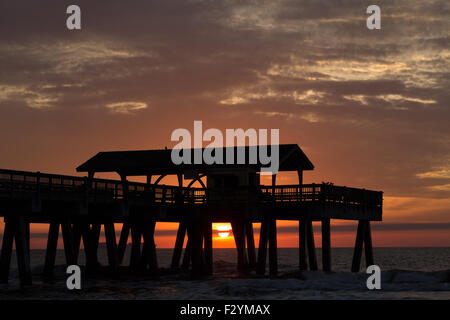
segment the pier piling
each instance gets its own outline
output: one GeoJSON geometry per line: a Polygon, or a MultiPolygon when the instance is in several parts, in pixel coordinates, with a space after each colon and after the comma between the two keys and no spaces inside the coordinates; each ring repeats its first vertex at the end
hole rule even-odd
{"type": "Polygon", "coordinates": [[[323,271],[328,272],[332,271],[331,270],[331,248],[330,227],[330,219],[322,219],[321,223],[322,231],[322,257],[323,271]]]}

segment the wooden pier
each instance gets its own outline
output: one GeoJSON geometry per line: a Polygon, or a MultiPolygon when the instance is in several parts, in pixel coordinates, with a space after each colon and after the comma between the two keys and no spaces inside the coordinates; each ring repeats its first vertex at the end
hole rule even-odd
{"type": "Polygon", "coordinates": [[[154,236],[156,222],[178,222],[179,226],[170,267],[189,269],[193,277],[213,273],[212,222],[231,222],[236,245],[238,271],[244,275],[254,270],[259,275],[265,275],[267,255],[269,256],[269,276],[277,276],[277,220],[299,221],[299,270],[318,270],[312,222],[320,221],[322,229],[322,258],[324,271],[332,271],[330,228],[330,219],[359,220],[358,225],[351,271],[358,272],[360,268],[363,246],[367,265],[373,264],[370,222],[382,220],[382,192],[337,186],[330,184],[303,184],[303,170],[313,170],[313,165],[297,145],[280,145],[280,171],[297,171],[298,185],[277,185],[274,174],[271,186],[260,186],[258,172],[261,164],[175,166],[170,160],[170,150],[159,150],[100,153],[76,169],[88,173],[87,177],[68,176],[0,169],[0,214],[5,222],[0,262],[0,282],[8,282],[12,250],[15,243],[21,285],[29,285],[32,281],[30,263],[30,223],[41,223],[49,225],[44,274],[50,280],[53,275],[58,237],[61,229],[67,265],[77,264],[82,240],[86,257],[86,269],[94,275],[99,269],[97,257],[101,226],[105,233],[109,272],[114,275],[120,266],[127,265],[131,271],[156,272],[158,266],[154,236]],[[93,178],[96,172],[117,172],[122,179],[112,180],[93,178]],[[177,175],[179,186],[159,185],[160,180],[167,175],[177,175]],[[252,225],[261,222],[259,245],[256,251],[252,225]],[[129,182],[129,176],[147,176],[147,183],[129,182]],[[129,261],[124,261],[125,248],[131,237],[131,255],[129,261]],[[118,224],[122,226],[118,243],[115,228],[118,224]],[[197,181],[201,183],[201,188],[191,187],[197,181]],[[191,180],[187,186],[183,188],[183,180],[191,180]],[[183,257],[183,242],[188,237],[183,257]],[[201,181],[204,176],[208,180],[206,185],[201,181]]]}

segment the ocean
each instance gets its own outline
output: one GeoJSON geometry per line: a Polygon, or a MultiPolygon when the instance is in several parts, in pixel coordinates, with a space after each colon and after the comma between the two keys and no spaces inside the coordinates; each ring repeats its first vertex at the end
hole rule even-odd
{"type": "MultiPolygon", "coordinates": [[[[42,282],[41,275],[45,257],[45,250],[32,250],[30,255],[33,274],[33,286],[26,288],[20,288],[16,260],[13,254],[9,284],[0,284],[0,299],[163,299],[346,299],[450,299],[450,248],[438,247],[434,248],[374,248],[375,263],[381,268],[381,290],[368,290],[366,284],[369,275],[365,273],[364,262],[360,273],[350,273],[352,248],[332,248],[332,273],[306,271],[299,273],[298,268],[298,248],[278,248],[279,278],[260,278],[253,275],[243,278],[236,273],[236,249],[214,249],[214,275],[201,280],[189,280],[186,274],[169,272],[172,249],[157,249],[158,261],[161,271],[158,276],[130,276],[119,279],[104,277],[100,279],[89,279],[82,276],[82,289],[70,291],[66,288],[66,281],[64,252],[58,249],[56,261],[55,281],[51,283],[42,282]]],[[[99,251],[99,261],[103,264],[107,264],[106,250],[103,245],[99,251]]],[[[319,269],[321,265],[321,251],[317,249],[319,269]]],[[[79,264],[84,265],[84,255],[81,250],[79,264]]],[[[128,259],[130,251],[128,247],[124,261],[128,259]]]]}

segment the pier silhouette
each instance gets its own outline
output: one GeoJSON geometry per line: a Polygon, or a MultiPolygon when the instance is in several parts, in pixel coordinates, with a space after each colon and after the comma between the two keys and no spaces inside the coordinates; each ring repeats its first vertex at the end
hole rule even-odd
{"type": "Polygon", "coordinates": [[[321,221],[323,271],[332,271],[330,219],[358,220],[351,272],[359,272],[364,247],[367,266],[374,263],[372,248],[370,221],[382,221],[382,192],[334,185],[329,183],[303,184],[303,172],[315,168],[297,144],[279,145],[279,171],[295,171],[298,176],[298,185],[276,185],[276,175],[272,175],[272,186],[261,186],[259,174],[262,162],[250,163],[249,158],[250,147],[234,147],[234,154],[245,152],[246,163],[222,164],[186,164],[176,165],[172,162],[170,149],[159,150],[100,152],[77,168],[77,172],[87,172],[87,177],[71,176],[0,169],[0,214],[5,222],[0,263],[0,282],[8,282],[12,250],[15,243],[21,285],[29,285],[32,281],[30,263],[30,223],[41,223],[49,225],[44,271],[45,278],[52,279],[59,234],[61,228],[67,266],[77,264],[82,240],[86,257],[86,270],[92,274],[101,272],[97,258],[101,226],[104,228],[108,258],[108,272],[116,274],[120,265],[126,264],[130,271],[156,272],[158,268],[154,235],[157,222],[179,222],[171,267],[188,269],[193,277],[213,273],[212,222],[231,222],[237,253],[237,266],[240,273],[245,275],[253,270],[261,276],[265,275],[267,255],[269,259],[269,276],[277,276],[277,220],[299,221],[299,270],[318,270],[312,221],[321,221]],[[175,175],[179,181],[177,186],[159,185],[160,181],[167,175],[175,175]],[[252,223],[261,223],[259,245],[256,251],[252,223]],[[116,172],[121,180],[95,178],[95,173],[116,172]],[[123,261],[126,246],[131,235],[131,256],[128,262],[123,261]],[[147,176],[147,183],[128,181],[131,176],[147,176]],[[118,243],[115,228],[118,224],[122,226],[118,243]],[[182,258],[183,245],[187,236],[187,244],[182,258]],[[197,180],[202,187],[192,187],[197,180]],[[183,186],[183,180],[189,180],[188,186],[183,186]],[[152,184],[152,177],[158,177],[152,184]]]}

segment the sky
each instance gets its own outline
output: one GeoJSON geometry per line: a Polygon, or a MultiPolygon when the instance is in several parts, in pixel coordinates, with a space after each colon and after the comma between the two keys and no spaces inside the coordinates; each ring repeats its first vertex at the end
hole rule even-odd
{"type": "MultiPolygon", "coordinates": [[[[202,120],[204,128],[280,129],[280,143],[294,143],[300,146],[315,166],[315,170],[304,173],[304,183],[331,181],[335,184],[384,191],[383,223],[373,223],[374,246],[450,246],[450,122],[449,59],[450,4],[446,0],[434,1],[328,1],[323,0],[261,1],[180,1],[63,1],[49,0],[31,1],[17,0],[0,2],[0,168],[76,175],[75,168],[99,151],[151,149],[175,146],[169,137],[176,128],[193,129],[193,120],[202,120]],[[81,7],[81,30],[67,30],[66,7],[75,3],[81,7]],[[373,3],[381,7],[381,30],[368,30],[366,8],[373,3]]],[[[334,246],[353,246],[356,228],[353,222],[332,222],[332,240],[334,246]]],[[[296,246],[298,241],[295,222],[278,222],[280,246],[296,246]]],[[[157,224],[158,247],[172,247],[176,225],[157,224]]],[[[48,226],[33,226],[36,246],[45,246],[43,238],[48,226]]],[[[280,184],[296,183],[295,175],[285,174],[277,179],[280,184]]],[[[233,241],[216,239],[216,246],[230,246],[233,241]]]]}

